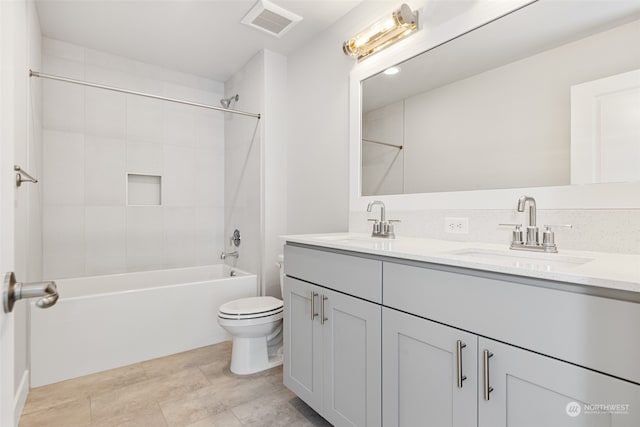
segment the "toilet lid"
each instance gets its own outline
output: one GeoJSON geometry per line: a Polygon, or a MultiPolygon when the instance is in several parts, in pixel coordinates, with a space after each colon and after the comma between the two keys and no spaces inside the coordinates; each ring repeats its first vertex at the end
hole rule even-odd
{"type": "Polygon", "coordinates": [[[256,297],[244,298],[231,301],[220,306],[219,311],[220,314],[232,315],[236,316],[238,315],[265,314],[283,308],[283,301],[273,297],[266,296],[264,297],[256,297]]]}

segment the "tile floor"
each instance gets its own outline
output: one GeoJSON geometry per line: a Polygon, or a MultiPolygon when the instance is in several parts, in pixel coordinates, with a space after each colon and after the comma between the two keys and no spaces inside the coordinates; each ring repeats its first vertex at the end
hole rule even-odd
{"type": "Polygon", "coordinates": [[[231,342],[214,345],[37,388],[31,390],[20,422],[19,427],[117,427],[152,427],[175,426],[186,427],[293,426],[331,426],[327,422],[287,389],[282,383],[282,367],[249,376],[236,376],[229,371],[231,342]]]}

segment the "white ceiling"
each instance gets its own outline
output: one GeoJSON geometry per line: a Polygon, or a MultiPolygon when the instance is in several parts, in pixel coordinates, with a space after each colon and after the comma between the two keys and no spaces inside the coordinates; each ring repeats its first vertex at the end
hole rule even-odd
{"type": "Polygon", "coordinates": [[[264,48],[286,55],[300,48],[305,42],[331,25],[363,0],[271,0],[275,4],[303,17],[301,21],[280,39],[239,22],[258,0],[36,0],[43,36],[76,44],[148,63],[202,76],[223,82],[239,69],[255,54],[264,48]]]}

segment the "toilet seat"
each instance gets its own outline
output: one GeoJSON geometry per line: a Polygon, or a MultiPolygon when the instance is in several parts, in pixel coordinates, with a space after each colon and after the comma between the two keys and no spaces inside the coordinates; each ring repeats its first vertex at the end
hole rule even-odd
{"type": "Polygon", "coordinates": [[[226,327],[230,327],[237,328],[263,325],[274,324],[281,320],[283,317],[283,311],[280,311],[273,314],[266,316],[261,317],[237,318],[233,318],[223,317],[218,314],[218,322],[220,326],[226,327]]]}
{"type": "Polygon", "coordinates": [[[224,304],[219,308],[218,317],[231,320],[240,320],[262,318],[277,315],[283,312],[283,301],[272,297],[267,296],[265,297],[254,297],[238,299],[224,304]]]}

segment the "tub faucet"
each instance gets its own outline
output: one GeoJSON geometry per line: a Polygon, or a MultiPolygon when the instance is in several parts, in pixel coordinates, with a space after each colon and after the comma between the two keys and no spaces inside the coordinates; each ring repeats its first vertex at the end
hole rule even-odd
{"type": "Polygon", "coordinates": [[[380,220],[376,219],[369,219],[369,221],[374,221],[371,237],[377,237],[384,238],[395,239],[395,236],[393,222],[401,222],[398,220],[386,220],[386,211],[384,203],[381,201],[378,200],[369,202],[367,208],[367,212],[371,212],[373,207],[379,204],[381,213],[380,216],[380,220]]]}
{"type": "Polygon", "coordinates": [[[228,257],[230,257],[238,259],[239,255],[238,251],[229,252],[229,253],[223,251],[222,253],[221,251],[220,258],[221,260],[225,260],[228,257]]]}

